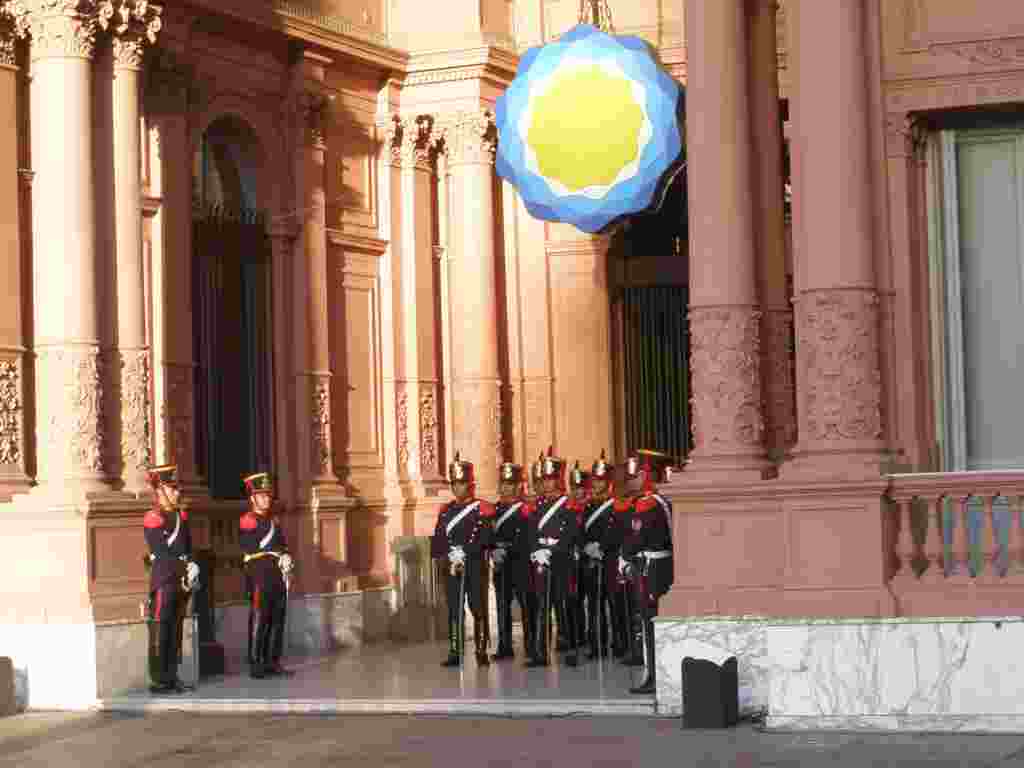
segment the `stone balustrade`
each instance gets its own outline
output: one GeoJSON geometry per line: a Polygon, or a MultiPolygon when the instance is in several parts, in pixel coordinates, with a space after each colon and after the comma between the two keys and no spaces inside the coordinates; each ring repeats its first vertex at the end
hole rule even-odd
{"type": "Polygon", "coordinates": [[[978,471],[889,475],[888,498],[893,502],[892,537],[896,570],[893,583],[953,584],[960,583],[983,584],[1022,580],[1024,540],[1020,519],[1021,499],[1024,495],[1024,471],[978,471]]]}

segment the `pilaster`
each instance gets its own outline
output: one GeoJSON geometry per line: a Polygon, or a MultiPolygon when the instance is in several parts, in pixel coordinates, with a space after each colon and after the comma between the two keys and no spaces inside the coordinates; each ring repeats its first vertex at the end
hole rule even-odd
{"type": "Polygon", "coordinates": [[[495,490],[497,485],[497,470],[505,451],[502,385],[498,357],[495,208],[493,170],[497,138],[492,112],[481,109],[447,114],[439,119],[439,131],[450,175],[450,241],[448,310],[450,315],[452,387],[452,452],[458,451],[478,466],[478,487],[483,494],[495,490]]]}

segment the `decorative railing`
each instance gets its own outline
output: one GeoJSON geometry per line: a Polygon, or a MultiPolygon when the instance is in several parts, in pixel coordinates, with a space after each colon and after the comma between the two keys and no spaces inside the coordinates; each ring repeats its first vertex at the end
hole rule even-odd
{"type": "Polygon", "coordinates": [[[1024,575],[1024,535],[1021,524],[1021,500],[1024,495],[1024,471],[1013,470],[890,475],[889,498],[893,503],[894,582],[952,583],[1003,583],[1008,579],[1024,575]]]}

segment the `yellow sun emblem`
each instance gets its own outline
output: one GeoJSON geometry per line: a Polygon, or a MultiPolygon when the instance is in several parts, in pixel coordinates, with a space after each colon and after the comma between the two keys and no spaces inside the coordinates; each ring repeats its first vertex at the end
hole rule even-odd
{"type": "Polygon", "coordinates": [[[634,95],[633,82],[623,74],[612,73],[595,64],[556,73],[547,89],[533,100],[531,119],[526,138],[536,157],[537,168],[542,175],[559,183],[572,193],[589,187],[611,185],[625,168],[639,158],[645,113],[634,95]]]}

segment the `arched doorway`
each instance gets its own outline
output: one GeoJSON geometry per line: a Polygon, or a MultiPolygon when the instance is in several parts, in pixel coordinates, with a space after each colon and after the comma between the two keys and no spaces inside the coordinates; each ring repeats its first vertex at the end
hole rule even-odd
{"type": "Polygon", "coordinates": [[[613,297],[612,312],[616,354],[615,367],[619,396],[619,433],[626,453],[643,448],[659,450],[684,460],[690,450],[690,376],[689,367],[686,175],[679,172],[667,191],[665,199],[657,213],[634,216],[613,236],[609,253],[609,266],[612,271],[613,297]]]}
{"type": "Polygon", "coordinates": [[[193,334],[198,363],[196,381],[197,463],[214,499],[243,498],[242,475],[271,466],[270,270],[271,248],[267,233],[265,212],[259,208],[259,169],[262,165],[262,148],[251,127],[237,116],[222,116],[205,130],[194,157],[193,222],[193,334]]]}

